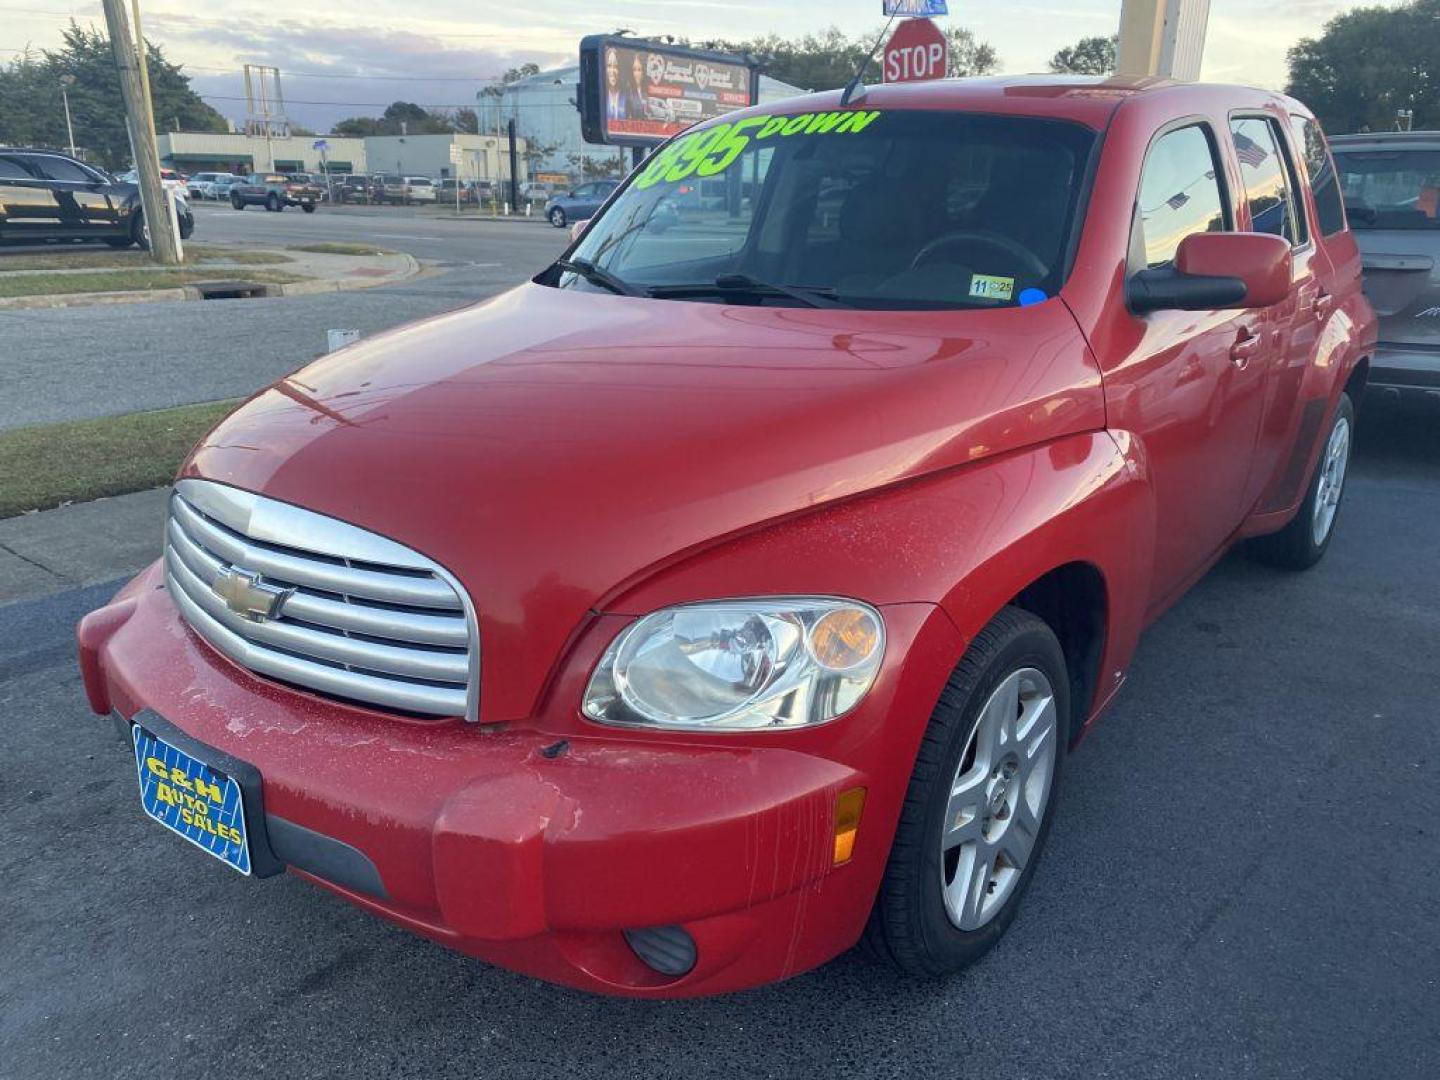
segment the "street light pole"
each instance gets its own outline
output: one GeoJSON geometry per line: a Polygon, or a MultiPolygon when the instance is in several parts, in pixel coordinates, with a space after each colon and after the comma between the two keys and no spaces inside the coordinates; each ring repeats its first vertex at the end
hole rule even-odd
{"type": "Polygon", "coordinates": [[[68,148],[71,157],[77,156],[71,116],[68,100],[68,88],[76,82],[76,76],[69,74],[63,74],[59,80],[61,89],[67,130],[68,148]]]}

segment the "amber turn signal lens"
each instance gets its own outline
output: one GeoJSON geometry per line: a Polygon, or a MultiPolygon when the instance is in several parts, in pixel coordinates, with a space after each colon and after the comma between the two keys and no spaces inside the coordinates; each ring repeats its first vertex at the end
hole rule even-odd
{"type": "Polygon", "coordinates": [[[842,792],[837,801],[836,810],[833,865],[838,866],[849,861],[852,857],[865,799],[866,788],[855,788],[842,792]]]}
{"type": "Polygon", "coordinates": [[[874,616],[867,611],[854,608],[845,608],[828,613],[815,623],[810,632],[810,645],[812,654],[820,665],[833,670],[844,670],[855,667],[869,659],[879,645],[880,631],[874,616]]]}

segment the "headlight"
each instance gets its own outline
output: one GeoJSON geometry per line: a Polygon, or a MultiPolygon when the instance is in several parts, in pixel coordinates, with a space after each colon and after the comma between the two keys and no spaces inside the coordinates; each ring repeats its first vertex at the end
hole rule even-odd
{"type": "Polygon", "coordinates": [[[871,687],[884,653],[884,625],[878,610],[856,601],[809,598],[761,598],[696,604],[665,609],[638,621],[617,637],[604,654],[587,688],[582,708],[589,718],[607,724],[710,731],[792,728],[824,723],[849,711],[871,687]]]}

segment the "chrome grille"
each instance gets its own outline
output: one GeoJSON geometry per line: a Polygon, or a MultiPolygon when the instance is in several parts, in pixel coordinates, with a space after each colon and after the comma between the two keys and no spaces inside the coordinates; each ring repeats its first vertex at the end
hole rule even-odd
{"type": "Polygon", "coordinates": [[[171,497],[165,548],[166,583],[181,613],[200,636],[233,661],[257,673],[321,693],[383,708],[431,716],[478,717],[479,633],[472,608],[460,585],[439,565],[404,546],[341,521],[220,484],[188,478],[178,482],[171,497]]]}

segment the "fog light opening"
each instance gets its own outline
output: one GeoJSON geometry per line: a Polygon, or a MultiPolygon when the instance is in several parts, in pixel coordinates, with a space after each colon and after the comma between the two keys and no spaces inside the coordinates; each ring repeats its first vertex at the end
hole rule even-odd
{"type": "Polygon", "coordinates": [[[697,960],[697,952],[694,939],[679,925],[623,931],[624,937],[632,950],[640,960],[657,973],[673,978],[677,978],[687,974],[694,968],[697,960]]]}
{"type": "Polygon", "coordinates": [[[837,800],[835,820],[833,862],[832,866],[839,866],[849,862],[853,855],[866,793],[865,788],[854,788],[841,793],[837,800]]]}

